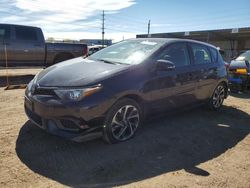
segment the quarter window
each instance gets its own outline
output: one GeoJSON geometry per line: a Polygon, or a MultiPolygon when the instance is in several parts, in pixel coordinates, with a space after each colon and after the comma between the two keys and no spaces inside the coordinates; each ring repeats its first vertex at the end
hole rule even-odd
{"type": "Polygon", "coordinates": [[[190,62],[188,52],[186,45],[187,44],[181,43],[177,43],[169,46],[164,50],[163,50],[161,54],[160,54],[158,59],[161,59],[168,60],[174,63],[176,67],[178,67],[190,65],[190,62]]]}
{"type": "Polygon", "coordinates": [[[17,25],[15,29],[16,33],[16,39],[21,40],[26,40],[33,41],[37,40],[37,36],[36,31],[35,29],[28,27],[18,26],[17,25]]]}
{"type": "Polygon", "coordinates": [[[211,60],[210,54],[206,46],[201,45],[197,44],[191,44],[192,50],[192,51],[194,58],[195,64],[205,64],[213,62],[211,60]]]}

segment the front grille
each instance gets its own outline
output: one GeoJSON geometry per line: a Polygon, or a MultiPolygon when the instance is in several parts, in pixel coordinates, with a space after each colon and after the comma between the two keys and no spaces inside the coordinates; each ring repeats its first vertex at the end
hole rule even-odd
{"type": "Polygon", "coordinates": [[[33,112],[25,106],[25,110],[29,118],[36,123],[41,126],[42,126],[42,118],[38,115],[33,112]]]}
{"type": "Polygon", "coordinates": [[[55,90],[50,89],[40,88],[36,88],[33,95],[47,95],[56,96],[55,92],[53,91],[55,90]]]}
{"type": "Polygon", "coordinates": [[[77,131],[79,130],[79,128],[74,121],[65,119],[61,119],[63,120],[60,120],[61,124],[62,125],[64,129],[68,130],[77,131]]]}

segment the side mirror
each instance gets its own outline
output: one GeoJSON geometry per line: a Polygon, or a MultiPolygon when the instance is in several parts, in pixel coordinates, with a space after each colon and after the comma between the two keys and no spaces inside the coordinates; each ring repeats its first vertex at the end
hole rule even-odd
{"type": "Polygon", "coordinates": [[[155,64],[157,64],[156,68],[157,66],[157,70],[164,71],[172,70],[176,68],[175,67],[174,63],[168,60],[160,59],[156,61],[158,62],[155,64]]]}

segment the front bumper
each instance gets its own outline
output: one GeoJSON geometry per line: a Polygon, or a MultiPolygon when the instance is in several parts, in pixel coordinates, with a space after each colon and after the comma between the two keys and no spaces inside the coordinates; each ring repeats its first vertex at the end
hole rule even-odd
{"type": "Polygon", "coordinates": [[[102,128],[104,123],[104,117],[101,110],[100,111],[101,106],[95,104],[94,107],[83,104],[75,105],[70,104],[66,105],[62,103],[53,96],[41,96],[37,95],[35,96],[31,96],[25,95],[25,99],[24,106],[26,114],[31,121],[39,127],[54,135],[60,136],[74,141],[83,141],[93,139],[102,136],[102,128]]]}
{"type": "Polygon", "coordinates": [[[228,78],[229,82],[229,85],[234,84],[240,84],[238,85],[245,84],[250,84],[249,80],[250,76],[250,73],[243,75],[242,74],[230,73],[228,78]]]}

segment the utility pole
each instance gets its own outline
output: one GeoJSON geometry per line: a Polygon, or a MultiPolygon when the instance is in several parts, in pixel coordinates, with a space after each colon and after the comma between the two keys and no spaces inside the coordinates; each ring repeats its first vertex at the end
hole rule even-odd
{"type": "Polygon", "coordinates": [[[102,18],[102,47],[104,47],[104,35],[105,33],[104,28],[105,30],[104,25],[104,19],[105,21],[104,17],[105,19],[104,11],[103,9],[102,18]]]}
{"type": "Polygon", "coordinates": [[[149,19],[148,26],[148,39],[150,36],[150,21],[149,19]]]}

